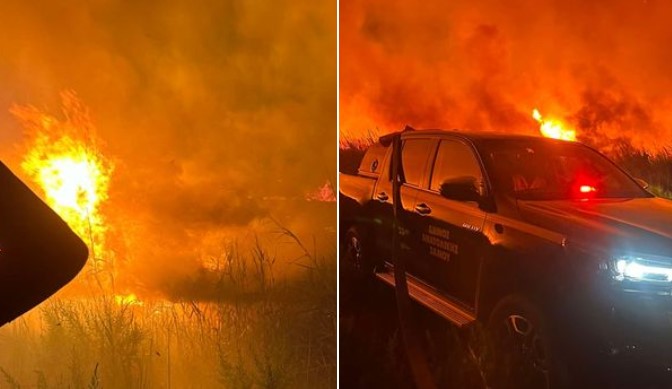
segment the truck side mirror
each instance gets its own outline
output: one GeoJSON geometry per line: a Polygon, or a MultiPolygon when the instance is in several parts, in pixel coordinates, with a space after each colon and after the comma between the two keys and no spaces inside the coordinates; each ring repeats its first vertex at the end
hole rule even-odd
{"type": "Polygon", "coordinates": [[[74,278],[83,267],[88,256],[88,250],[83,242],[55,212],[43,202],[0,161],[0,326],[16,318],[42,302],[74,278]]]}
{"type": "Polygon", "coordinates": [[[481,203],[482,195],[480,182],[474,177],[459,177],[457,178],[449,179],[442,182],[440,186],[440,193],[442,196],[452,200],[461,201],[475,201],[481,203]]]}

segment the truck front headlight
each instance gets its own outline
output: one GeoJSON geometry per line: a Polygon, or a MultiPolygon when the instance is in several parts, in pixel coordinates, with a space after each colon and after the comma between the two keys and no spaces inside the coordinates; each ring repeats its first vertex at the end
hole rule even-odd
{"type": "Polygon", "coordinates": [[[652,256],[625,255],[614,258],[612,267],[614,280],[623,281],[644,282],[658,284],[663,284],[672,283],[672,258],[652,256]]]}

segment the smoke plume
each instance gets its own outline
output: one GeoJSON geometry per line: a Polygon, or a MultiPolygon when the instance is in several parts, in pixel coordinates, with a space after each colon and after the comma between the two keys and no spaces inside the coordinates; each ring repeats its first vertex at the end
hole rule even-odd
{"type": "MultiPolygon", "coordinates": [[[[235,234],[253,235],[256,227],[268,225],[263,220],[272,216],[307,239],[324,234],[325,228],[335,224],[335,206],[306,210],[304,195],[335,179],[336,66],[335,5],[325,2],[283,0],[265,3],[250,1],[177,1],[165,2],[81,1],[47,2],[3,1],[0,5],[0,19],[5,35],[0,44],[0,157],[18,174],[28,135],[9,111],[11,107],[31,105],[57,116],[61,109],[61,91],[74,90],[89,109],[102,153],[114,162],[115,169],[110,181],[110,197],[105,207],[119,268],[128,282],[154,288],[195,272],[204,259],[218,254],[235,234]]],[[[321,248],[334,252],[333,237],[321,248]]]]}
{"type": "Polygon", "coordinates": [[[672,140],[672,120],[668,108],[672,105],[669,44],[672,38],[672,28],[667,18],[672,12],[672,3],[654,0],[634,1],[628,0],[587,2],[578,0],[562,1],[430,1],[424,2],[356,0],[342,3],[340,17],[340,69],[341,135],[356,138],[372,132],[389,132],[410,124],[418,128],[458,128],[467,130],[536,133],[539,125],[530,116],[535,106],[546,116],[554,117],[577,129],[580,140],[607,148],[624,141],[635,147],[655,151],[669,146],[672,140]]]}

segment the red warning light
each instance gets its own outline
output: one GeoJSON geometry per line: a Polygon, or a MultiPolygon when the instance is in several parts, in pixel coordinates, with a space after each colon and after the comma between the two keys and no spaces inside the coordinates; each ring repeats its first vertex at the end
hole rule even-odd
{"type": "Polygon", "coordinates": [[[580,180],[584,182],[584,183],[575,186],[573,190],[575,191],[574,197],[582,201],[587,201],[595,197],[597,190],[596,186],[591,185],[584,180],[580,180]]]}
{"type": "Polygon", "coordinates": [[[588,185],[582,185],[579,187],[579,191],[582,193],[591,193],[596,191],[596,188],[592,186],[588,185]]]}

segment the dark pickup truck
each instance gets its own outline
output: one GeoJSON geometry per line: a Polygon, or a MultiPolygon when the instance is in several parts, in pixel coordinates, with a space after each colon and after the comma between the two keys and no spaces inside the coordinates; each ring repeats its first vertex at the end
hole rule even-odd
{"type": "Polygon", "coordinates": [[[590,380],[607,378],[614,372],[641,366],[662,373],[655,385],[672,386],[672,202],[650,194],[643,181],[633,178],[600,153],[580,143],[528,136],[434,130],[396,132],[368,148],[356,175],[341,174],[339,191],[341,234],[345,239],[345,257],[360,271],[395,286],[392,259],[395,255],[405,263],[408,296],[461,328],[481,324],[491,341],[492,373],[501,387],[583,387],[590,380]],[[394,169],[390,137],[398,136],[399,165],[394,169]],[[395,173],[400,203],[394,211],[393,169],[395,173]]]}

